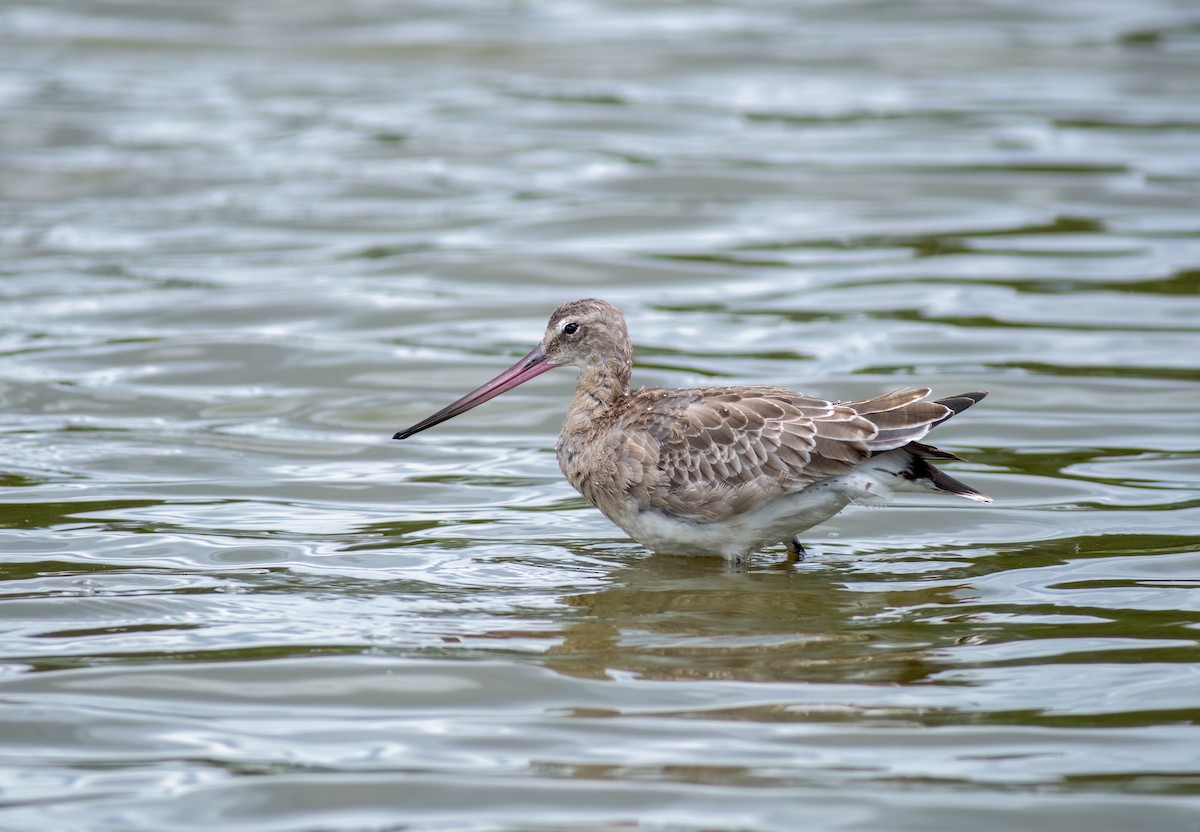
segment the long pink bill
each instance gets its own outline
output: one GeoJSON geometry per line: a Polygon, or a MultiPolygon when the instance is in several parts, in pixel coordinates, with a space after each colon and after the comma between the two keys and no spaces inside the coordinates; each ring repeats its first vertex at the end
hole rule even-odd
{"type": "Polygon", "coordinates": [[[545,358],[539,345],[514,365],[486,383],[425,419],[395,434],[393,439],[405,439],[417,433],[461,414],[555,367],[545,358]]]}

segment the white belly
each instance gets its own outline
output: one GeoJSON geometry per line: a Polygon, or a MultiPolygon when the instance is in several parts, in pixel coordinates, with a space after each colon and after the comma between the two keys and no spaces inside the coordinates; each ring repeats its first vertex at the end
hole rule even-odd
{"type": "Polygon", "coordinates": [[[888,495],[880,493],[879,485],[873,478],[868,480],[853,474],[822,481],[800,492],[785,496],[742,513],[714,521],[695,521],[651,509],[612,519],[636,541],[660,554],[720,556],[732,561],[743,561],[755,550],[783,542],[795,535],[832,517],[853,501],[875,502],[888,495]]]}

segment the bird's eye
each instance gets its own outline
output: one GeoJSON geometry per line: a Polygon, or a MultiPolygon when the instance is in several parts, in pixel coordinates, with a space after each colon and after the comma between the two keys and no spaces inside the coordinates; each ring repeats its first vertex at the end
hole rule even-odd
{"type": "Polygon", "coordinates": [[[567,335],[573,335],[578,331],[579,327],[578,323],[572,322],[568,322],[563,328],[562,332],[567,335]]]}

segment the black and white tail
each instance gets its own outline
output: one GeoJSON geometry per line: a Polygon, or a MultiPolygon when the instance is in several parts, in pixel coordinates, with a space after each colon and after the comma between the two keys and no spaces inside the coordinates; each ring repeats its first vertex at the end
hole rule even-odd
{"type": "Polygon", "coordinates": [[[952,453],[922,443],[913,442],[908,445],[891,453],[907,457],[905,466],[898,475],[930,490],[946,492],[984,503],[993,502],[991,498],[940,470],[927,460],[934,459],[941,459],[953,461],[964,461],[952,453]]]}
{"type": "MultiPolygon", "coordinates": [[[[870,460],[860,466],[887,476],[881,478],[893,490],[914,491],[935,491],[953,494],[982,503],[992,502],[991,498],[945,473],[933,465],[929,460],[964,461],[954,454],[913,439],[901,445],[875,451],[870,460]]],[[[922,436],[930,429],[956,415],[984,398],[987,392],[971,392],[919,404],[925,405],[940,405],[945,408],[919,427],[911,423],[905,426],[913,437],[917,432],[922,436]]],[[[886,444],[891,444],[900,436],[895,436],[886,444]]],[[[902,412],[910,408],[896,408],[902,412]]],[[[893,429],[890,433],[897,434],[901,433],[893,429]]]]}

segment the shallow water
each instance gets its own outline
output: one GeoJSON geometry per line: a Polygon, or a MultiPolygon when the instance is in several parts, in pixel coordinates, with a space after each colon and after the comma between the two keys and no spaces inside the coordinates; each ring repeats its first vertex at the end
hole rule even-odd
{"type": "Polygon", "coordinates": [[[392,829],[953,830],[1200,830],[1200,369],[1200,18],[1190,2],[840,3],[104,2],[47,1],[0,7],[0,420],[3,437],[0,827],[6,830],[373,830],[392,829]],[[639,384],[774,382],[845,400],[918,384],[945,394],[986,387],[991,397],[938,431],[939,442],[971,460],[953,473],[997,498],[992,506],[930,497],[879,510],[853,509],[804,535],[810,561],[787,570],[781,548],[740,572],[716,560],[650,556],[575,495],[559,475],[552,448],[574,377],[560,370],[404,444],[389,437],[523,355],[559,301],[600,295],[626,310],[638,349],[639,384]]]}

